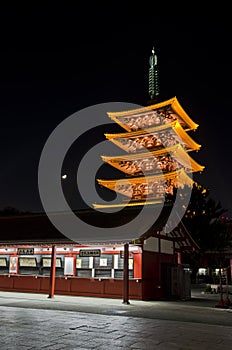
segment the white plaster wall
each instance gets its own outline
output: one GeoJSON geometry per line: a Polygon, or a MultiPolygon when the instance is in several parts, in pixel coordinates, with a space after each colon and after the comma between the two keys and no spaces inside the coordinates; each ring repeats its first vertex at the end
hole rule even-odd
{"type": "Polygon", "coordinates": [[[164,253],[173,254],[173,243],[172,241],[162,240],[161,241],[161,252],[164,253]]]}
{"type": "MultiPolygon", "coordinates": [[[[143,249],[146,251],[158,252],[159,251],[158,240],[159,242],[158,238],[154,237],[151,237],[144,241],[144,244],[143,249]]],[[[173,254],[173,243],[174,242],[161,239],[160,246],[161,250],[160,252],[162,253],[173,254]]]]}
{"type": "Polygon", "coordinates": [[[152,237],[151,237],[144,241],[143,249],[146,251],[149,251],[158,252],[158,238],[152,237]]]}

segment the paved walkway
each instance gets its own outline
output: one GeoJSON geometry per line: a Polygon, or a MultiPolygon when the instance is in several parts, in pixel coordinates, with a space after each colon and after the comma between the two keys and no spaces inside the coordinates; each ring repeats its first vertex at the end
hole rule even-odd
{"type": "Polygon", "coordinates": [[[57,295],[51,299],[42,294],[16,293],[0,292],[0,310],[1,314],[0,333],[0,350],[49,349],[76,349],[80,350],[89,349],[105,349],[109,350],[120,349],[133,349],[166,350],[179,349],[186,350],[190,349],[205,350],[232,349],[232,308],[226,309],[215,307],[219,301],[219,295],[206,295],[194,291],[191,300],[187,301],[160,302],[156,301],[148,302],[131,300],[129,305],[124,305],[120,299],[112,299],[77,297],[73,297],[57,295]]]}

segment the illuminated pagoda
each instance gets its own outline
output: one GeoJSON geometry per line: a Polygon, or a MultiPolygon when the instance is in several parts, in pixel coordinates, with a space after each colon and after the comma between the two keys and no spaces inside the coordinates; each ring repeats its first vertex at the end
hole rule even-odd
{"type": "MultiPolygon", "coordinates": [[[[198,126],[188,115],[182,107],[176,97],[170,99],[162,102],[158,102],[159,91],[158,76],[157,57],[153,48],[150,58],[149,81],[149,90],[150,100],[149,105],[130,110],[115,112],[108,112],[109,117],[124,129],[122,133],[105,134],[106,138],[126,153],[116,156],[102,155],[102,161],[119,170],[123,173],[121,179],[98,179],[98,183],[102,186],[118,193],[125,197],[130,198],[128,205],[137,205],[150,204],[160,203],[165,199],[166,195],[174,195],[176,188],[183,188],[186,186],[192,186],[193,182],[191,174],[195,172],[199,172],[203,171],[204,167],[196,162],[190,155],[191,152],[199,150],[201,146],[192,139],[188,132],[196,130],[198,126]]],[[[96,204],[95,202],[94,207],[99,208],[110,207],[112,204],[96,204]]]]}

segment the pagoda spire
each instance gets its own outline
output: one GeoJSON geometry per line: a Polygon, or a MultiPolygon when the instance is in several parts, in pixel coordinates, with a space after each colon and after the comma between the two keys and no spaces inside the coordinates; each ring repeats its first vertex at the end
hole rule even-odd
{"type": "Polygon", "coordinates": [[[149,69],[149,89],[150,103],[156,103],[158,102],[159,94],[159,78],[158,74],[157,55],[155,54],[155,50],[153,46],[152,50],[152,54],[149,59],[150,68],[149,69]]]}

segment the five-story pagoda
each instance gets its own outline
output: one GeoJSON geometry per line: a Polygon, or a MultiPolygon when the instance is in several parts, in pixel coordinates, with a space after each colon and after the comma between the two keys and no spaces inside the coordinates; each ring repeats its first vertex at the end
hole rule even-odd
{"type": "MultiPolygon", "coordinates": [[[[194,172],[201,172],[205,167],[196,162],[190,155],[191,152],[199,150],[201,146],[192,139],[188,132],[196,130],[198,126],[188,115],[181,106],[176,97],[170,99],[162,102],[158,102],[159,93],[158,74],[157,57],[153,48],[150,58],[149,81],[149,91],[150,101],[148,106],[138,108],[131,110],[116,112],[109,112],[108,116],[125,130],[123,133],[105,134],[106,138],[125,152],[116,156],[102,155],[103,161],[123,172],[121,179],[98,179],[98,183],[106,188],[121,194],[125,198],[130,198],[127,206],[135,205],[152,204],[161,203],[167,195],[174,195],[176,189],[188,186],[192,186],[193,182],[191,175],[194,172]]],[[[98,204],[94,203],[94,208],[106,208],[112,206],[109,204],[98,204]]],[[[123,201],[116,206],[125,206],[123,201]]]]}

